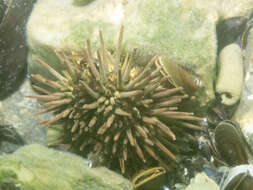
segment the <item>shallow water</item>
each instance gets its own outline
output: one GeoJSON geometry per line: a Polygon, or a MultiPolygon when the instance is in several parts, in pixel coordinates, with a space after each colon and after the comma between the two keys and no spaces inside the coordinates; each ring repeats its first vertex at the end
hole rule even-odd
{"type": "MultiPolygon", "coordinates": [[[[176,127],[178,123],[174,122],[172,126],[165,126],[171,129],[176,135],[166,136],[169,140],[170,137],[176,138],[176,142],[165,139],[165,134],[157,133],[156,136],[150,141],[156,142],[156,149],[153,150],[159,153],[157,154],[167,163],[163,165],[164,162],[157,161],[155,156],[152,157],[152,153],[150,153],[150,149],[140,150],[146,142],[144,140],[139,142],[132,142],[136,141],[129,132],[126,132],[126,145],[122,145],[123,149],[123,157],[127,157],[132,159],[130,165],[127,165],[126,169],[128,169],[133,173],[129,174],[124,174],[124,176],[130,180],[139,173],[147,170],[155,166],[163,166],[168,172],[164,175],[166,179],[156,184],[146,176],[147,180],[146,185],[150,182],[149,189],[161,189],[165,190],[172,189],[184,189],[189,184],[191,179],[198,173],[203,172],[212,179],[219,185],[221,178],[225,176],[225,172],[218,171],[220,166],[224,164],[227,166],[232,166],[225,158],[220,156],[216,148],[214,136],[216,126],[223,120],[236,120],[240,125],[242,120],[240,116],[233,118],[234,113],[239,112],[244,114],[249,112],[248,107],[242,106],[245,100],[245,94],[249,97],[252,95],[251,86],[247,86],[247,81],[251,81],[251,73],[248,68],[247,56],[252,57],[246,53],[250,53],[246,49],[249,48],[250,42],[250,38],[248,39],[250,28],[250,10],[247,13],[243,12],[243,14],[235,14],[227,18],[220,16],[215,27],[216,30],[214,35],[215,39],[213,39],[217,45],[214,49],[216,53],[215,57],[216,57],[215,63],[213,63],[215,71],[210,84],[213,85],[212,90],[215,98],[210,101],[206,105],[202,106],[204,98],[199,95],[208,88],[202,85],[207,83],[203,82],[199,75],[198,65],[194,63],[192,67],[186,64],[186,66],[181,68],[180,64],[173,67],[176,74],[171,77],[168,83],[171,83],[170,86],[177,85],[187,86],[190,92],[189,102],[181,105],[174,109],[183,109],[183,111],[192,112],[191,110],[200,117],[206,119],[202,121],[198,121],[197,117],[195,118],[196,122],[190,123],[195,125],[185,124],[188,119],[183,119],[185,125],[187,129],[185,131],[176,127]],[[240,55],[238,55],[234,52],[228,52],[235,57],[232,61],[236,60],[237,58],[243,61],[237,65],[244,64],[241,67],[242,72],[238,73],[240,69],[234,70],[230,66],[226,67],[222,67],[220,60],[220,54],[226,46],[237,43],[240,55]],[[223,103],[223,97],[230,99],[234,98],[238,95],[239,98],[234,100],[235,104],[227,105],[223,103]],[[157,144],[157,137],[163,143],[174,151],[172,154],[167,152],[167,148],[157,144]],[[238,84],[238,89],[228,88],[231,86],[235,86],[236,82],[240,81],[239,75],[245,76],[249,76],[244,80],[245,77],[242,78],[242,82],[238,84]],[[218,91],[218,86],[216,82],[223,77],[222,91],[218,91]],[[144,154],[149,159],[154,161],[149,162],[142,158],[144,154]],[[233,76],[234,82],[227,82],[228,78],[233,76]],[[225,73],[221,76],[221,68],[226,68],[225,73]],[[197,128],[196,132],[189,130],[189,128],[197,128]],[[167,160],[172,159],[178,160],[175,163],[167,160]],[[177,168],[170,172],[169,170],[173,168],[177,168]],[[180,153],[175,153],[178,148],[180,153]],[[168,153],[164,155],[163,156],[163,151],[168,153]],[[245,84],[246,88],[242,88],[245,84]],[[173,153],[175,154],[175,158],[173,157],[173,153]],[[127,149],[132,151],[127,152],[127,149]],[[227,75],[224,78],[223,75],[227,75]]],[[[40,55],[44,58],[50,60],[55,60],[59,61],[54,52],[49,45],[55,44],[55,41],[50,44],[51,42],[43,44],[43,40],[32,44],[31,39],[38,34],[31,35],[28,31],[27,24],[30,14],[43,14],[43,10],[39,10],[39,4],[35,5],[38,13],[33,12],[33,6],[35,2],[26,0],[15,0],[9,1],[11,5],[7,5],[6,1],[0,0],[0,99],[1,97],[0,106],[0,126],[4,130],[0,130],[0,154],[11,153],[25,144],[37,144],[37,143],[46,145],[52,141],[55,141],[51,144],[58,142],[60,127],[56,125],[51,126],[54,130],[51,131],[42,127],[38,123],[44,117],[44,123],[51,122],[49,118],[55,117],[53,113],[50,113],[44,116],[33,116],[36,112],[42,111],[43,107],[40,103],[45,104],[45,100],[39,98],[31,99],[27,98],[26,96],[32,95],[44,90],[46,95],[48,91],[43,88],[48,82],[46,82],[41,86],[42,90],[33,91],[29,81],[32,77],[31,69],[27,72],[27,64],[33,64],[34,57],[40,55]],[[47,136],[45,134],[47,130],[48,130],[47,136]],[[33,94],[25,94],[28,92],[33,94]],[[21,141],[18,141],[20,137],[21,141]]],[[[99,146],[90,145],[91,146],[83,150],[74,151],[83,156],[86,155],[89,162],[88,163],[90,168],[95,168],[101,166],[106,166],[120,174],[123,172],[124,168],[121,161],[118,164],[118,158],[112,155],[116,154],[112,152],[111,157],[108,157],[108,153],[102,150],[100,154],[96,154],[91,151],[93,147],[92,146],[97,147],[93,149],[99,149],[99,146]],[[90,154],[88,154],[90,150],[90,154]]],[[[130,105],[136,109],[128,109],[130,110],[134,110],[130,118],[128,113],[123,111],[130,106],[126,103],[118,113],[120,120],[121,118],[124,123],[128,118],[130,122],[137,121],[141,118],[144,110],[144,113],[148,112],[149,107],[140,109],[137,104],[131,103],[130,105]]],[[[66,43],[70,46],[66,49],[73,54],[68,54],[67,58],[71,57],[75,61],[79,64],[78,68],[82,68],[87,76],[95,75],[94,71],[87,69],[88,67],[82,65],[82,60],[75,49],[71,49],[71,47],[75,48],[79,42],[77,43],[71,38],[66,43]]],[[[179,17],[181,19],[189,18],[193,15],[196,20],[190,23],[184,22],[185,26],[180,26],[181,23],[174,27],[190,27],[198,25],[197,13],[193,10],[182,14],[183,15],[176,15],[177,11],[175,11],[175,18],[179,17]]],[[[62,10],[64,6],[55,11],[56,15],[52,16],[55,13],[52,10],[52,15],[49,15],[49,22],[55,22],[56,25],[64,24],[61,18],[57,19],[61,23],[58,23],[56,18],[61,16],[61,11],[68,12],[68,10],[62,10]]],[[[51,67],[55,69],[49,62],[45,63],[51,66],[47,75],[46,73],[45,77],[53,73],[55,78],[61,78],[63,74],[65,78],[71,77],[72,72],[76,73],[72,69],[68,74],[64,75],[62,71],[52,71],[51,67]]],[[[129,15],[130,18],[136,16],[140,7],[134,7],[135,4],[127,1],[122,1],[122,7],[120,8],[116,6],[118,11],[122,11],[124,6],[133,6],[132,8],[135,15],[129,15]]],[[[150,128],[143,128],[149,131],[143,131],[143,129],[139,129],[139,132],[133,132],[133,134],[137,136],[136,139],[140,138],[141,139],[146,136],[153,138],[152,137],[150,128]]],[[[132,48],[139,43],[135,43],[136,38],[134,33],[127,37],[127,43],[123,45],[123,49],[129,45],[130,43],[132,48]]],[[[141,71],[138,70],[145,70],[144,66],[140,64],[131,71],[132,80],[140,75],[141,71]]],[[[114,33],[114,28],[110,31],[111,24],[108,19],[108,28],[99,22],[97,23],[102,32],[105,30],[105,36],[110,36],[107,31],[114,33]]],[[[84,7],[74,7],[73,9],[76,14],[71,14],[73,21],[82,17],[83,12],[78,12],[84,7]]],[[[122,75],[119,71],[120,74],[112,75],[112,85],[106,90],[116,89],[118,88],[117,77],[122,75]]],[[[152,116],[149,118],[142,119],[140,123],[148,123],[155,126],[161,127],[163,132],[166,133],[163,125],[158,125],[156,120],[156,122],[149,120],[152,116]]],[[[89,119],[94,118],[95,125],[91,124],[92,119],[88,122],[90,122],[86,132],[90,130],[94,125],[95,127],[97,117],[99,117],[99,113],[89,112],[95,115],[89,115],[89,119]]],[[[99,74],[103,73],[99,58],[95,56],[94,60],[97,59],[94,67],[98,70],[99,74]]],[[[70,144],[65,143],[58,143],[56,148],[66,151],[70,144]]],[[[73,131],[69,137],[69,142],[74,142],[74,135],[72,135],[75,131],[73,126],[69,126],[67,131],[73,131]]],[[[74,37],[78,39],[79,35],[83,36],[83,27],[80,31],[73,27],[73,31],[76,32],[74,37]]],[[[98,89],[100,84],[96,86],[95,76],[92,82],[88,81],[89,85],[92,84],[93,91],[98,89]]],[[[144,61],[151,56],[146,54],[138,49],[137,53],[140,57],[144,55],[144,61]]],[[[200,32],[203,36],[206,33],[201,33],[201,31],[206,29],[203,25],[203,29],[198,30],[195,34],[197,39],[203,37],[198,35],[200,32]]],[[[112,9],[111,4],[104,2],[105,7],[99,8],[101,10],[108,8],[112,9]]],[[[164,67],[164,65],[159,63],[163,61],[162,56],[158,55],[161,57],[157,63],[156,67],[164,67]]],[[[97,1],[91,2],[83,6],[92,6],[101,3],[97,1]]],[[[106,147],[104,144],[111,141],[109,135],[107,140],[103,140],[101,147],[106,147]]],[[[178,7],[183,5],[187,7],[184,3],[182,5],[175,1],[174,9],[177,9],[178,7]]],[[[127,60],[124,50],[119,60],[127,60]]],[[[133,94],[123,94],[128,101],[129,96],[135,97],[133,94]]],[[[93,28],[85,30],[87,33],[87,37],[92,32],[93,28]]],[[[100,137],[95,136],[89,139],[101,141],[100,137]]],[[[52,34],[52,36],[64,36],[64,30],[60,34],[52,34]]],[[[41,67],[34,72],[41,74],[43,69],[41,67]]],[[[36,23],[42,29],[46,28],[42,23],[36,23]]],[[[162,26],[157,26],[154,22],[154,28],[158,27],[158,31],[162,30],[162,26]]],[[[158,21],[164,19],[154,14],[154,16],[158,21]]],[[[88,17],[90,19],[98,19],[94,16],[89,17],[95,13],[91,13],[88,17]]],[[[82,147],[80,143],[78,144],[73,143],[73,147],[82,147]]],[[[67,6],[72,6],[70,0],[65,2],[67,6]]],[[[60,46],[66,42],[60,41],[56,46],[60,46]]],[[[168,73],[163,70],[161,76],[168,75],[168,73]]],[[[100,22],[101,16],[103,12],[102,11],[98,13],[100,22]]],[[[151,39],[151,43],[156,44],[156,39],[151,39]]],[[[178,55],[185,49],[182,46],[182,51],[178,49],[178,55]]],[[[208,76],[210,71],[207,70],[203,72],[208,76]]],[[[145,43],[147,47],[151,44],[145,42],[143,42],[145,48],[145,43]]],[[[152,81],[151,79],[148,83],[144,83],[147,87],[152,81]]],[[[187,117],[191,118],[195,117],[188,113],[187,117]]],[[[194,43],[190,38],[189,44],[193,44],[194,49],[194,43]]],[[[155,2],[153,6],[162,7],[155,2]]],[[[105,12],[104,20],[109,12],[105,12]]],[[[85,123],[88,118],[83,116],[85,123]]],[[[44,6],[40,6],[46,8],[46,4],[40,3],[44,6]]],[[[164,46],[163,41],[160,41],[161,46],[164,46]]],[[[77,87],[72,87],[76,90],[72,92],[78,91],[77,87]]],[[[153,31],[158,32],[154,29],[145,29],[153,31]]],[[[115,100],[108,99],[108,102],[112,102],[115,100]]],[[[138,36],[142,34],[137,34],[138,39],[143,39],[138,36]]],[[[67,48],[65,46],[58,48],[61,49],[67,48]]],[[[252,124],[247,119],[247,123],[250,125],[252,124]]],[[[188,60],[195,56],[192,54],[188,60]]],[[[123,19],[122,23],[128,24],[123,19]]],[[[164,118],[160,121],[167,122],[164,118]]],[[[246,135],[245,130],[241,135],[246,135]]],[[[149,142],[149,147],[151,147],[152,142],[149,142]]],[[[91,47],[95,44],[91,41],[91,47]]],[[[122,138],[120,144],[124,144],[122,138]]],[[[236,159],[239,159],[238,155],[235,155],[236,159]]],[[[177,57],[175,51],[173,56],[177,57]]],[[[111,132],[114,137],[117,136],[112,132],[111,132]]],[[[49,29],[54,28],[53,24],[49,29]]],[[[112,68],[107,69],[116,69],[108,64],[112,68]]],[[[70,29],[66,27],[66,32],[70,29]]],[[[174,39],[170,39],[172,44],[174,39]]],[[[187,60],[183,56],[182,60],[187,60]]],[[[246,141],[251,138],[246,137],[246,141]]],[[[105,44],[108,42],[105,38],[105,44]]],[[[188,48],[188,42],[185,47],[188,48]]],[[[113,144],[109,144],[108,146],[113,146],[113,144]]],[[[113,148],[104,150],[113,150],[113,148]]],[[[237,165],[244,164],[246,163],[240,163],[237,165]]],[[[42,35],[40,39],[44,39],[42,35]]],[[[154,49],[158,47],[154,45],[154,49]]],[[[114,51],[110,50],[110,54],[114,51]]],[[[81,81],[81,77],[77,80],[81,81]]],[[[31,83],[36,85],[39,83],[31,83]]],[[[93,93],[94,97],[97,93],[93,93]]],[[[55,111],[55,113],[59,113],[59,111],[55,111]]],[[[144,176],[142,180],[146,180],[144,176]]],[[[161,50],[154,50],[154,52],[161,50]]],[[[122,158],[126,161],[128,159],[122,158]]],[[[131,128],[132,131],[136,130],[131,128]]],[[[116,18],[118,16],[114,14],[116,18]]],[[[119,25],[115,25],[116,28],[119,25]]],[[[152,97],[152,94],[148,97],[152,97]]],[[[64,96],[65,99],[68,96],[64,96]]],[[[104,106],[107,106],[106,102],[104,106]]],[[[79,132],[82,129],[81,126],[79,132]]],[[[229,143],[229,140],[225,141],[229,143]]],[[[138,188],[139,189],[144,188],[142,187],[138,188]]],[[[191,35],[185,34],[186,36],[191,35]]],[[[225,56],[230,56],[226,54],[225,56]]],[[[84,109],[85,106],[81,108],[84,109]]],[[[114,122],[112,118],[112,123],[114,122]]],[[[105,57],[101,59],[105,59],[105,57]]],[[[185,97],[181,99],[187,98],[185,97]]],[[[1,167],[0,172],[1,174],[1,167]]]]}

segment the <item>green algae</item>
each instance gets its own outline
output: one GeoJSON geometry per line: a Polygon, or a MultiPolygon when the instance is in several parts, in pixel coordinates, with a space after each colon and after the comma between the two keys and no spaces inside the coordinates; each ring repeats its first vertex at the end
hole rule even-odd
{"type": "Polygon", "coordinates": [[[85,189],[94,190],[131,190],[132,188],[130,182],[122,177],[104,168],[96,168],[92,169],[88,167],[88,162],[81,158],[72,154],[49,149],[40,145],[28,145],[21,148],[13,154],[5,156],[0,156],[1,165],[0,168],[0,181],[13,181],[22,188],[26,190],[46,190],[50,189],[59,190],[81,190],[85,189]]]}
{"type": "Polygon", "coordinates": [[[95,0],[73,0],[72,3],[73,5],[78,6],[84,6],[89,4],[95,0]]]}

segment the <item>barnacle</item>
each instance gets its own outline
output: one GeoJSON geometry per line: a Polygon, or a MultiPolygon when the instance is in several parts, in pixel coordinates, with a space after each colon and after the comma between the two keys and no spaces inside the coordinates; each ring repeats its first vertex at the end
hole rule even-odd
{"type": "MultiPolygon", "coordinates": [[[[140,168],[159,164],[169,169],[170,164],[173,168],[177,160],[175,156],[171,151],[180,152],[180,148],[177,144],[176,135],[177,131],[186,128],[192,130],[200,130],[200,127],[195,123],[202,120],[202,119],[193,115],[193,113],[178,111],[178,104],[189,96],[185,94],[182,87],[174,87],[164,74],[160,58],[156,55],[145,65],[138,64],[133,61],[134,53],[122,55],[122,49],[123,27],[121,27],[117,49],[112,53],[105,49],[102,33],[100,31],[100,37],[101,47],[95,54],[92,50],[89,41],[82,57],[78,61],[65,53],[57,52],[59,58],[62,64],[65,68],[62,72],[58,72],[51,67],[46,63],[40,60],[39,63],[43,66],[54,76],[56,80],[50,80],[38,74],[30,75],[39,83],[33,87],[44,94],[40,95],[34,95],[28,97],[39,99],[46,108],[38,114],[40,114],[52,111],[55,115],[52,119],[40,121],[40,125],[48,126],[59,123],[62,125],[63,133],[58,143],[67,144],[74,151],[82,155],[87,155],[90,151],[98,155],[102,155],[110,161],[110,166],[120,168],[122,173],[133,173],[140,168]],[[49,86],[52,90],[45,89],[42,85],[49,86]]],[[[181,132],[179,138],[184,136],[181,132]]]]}

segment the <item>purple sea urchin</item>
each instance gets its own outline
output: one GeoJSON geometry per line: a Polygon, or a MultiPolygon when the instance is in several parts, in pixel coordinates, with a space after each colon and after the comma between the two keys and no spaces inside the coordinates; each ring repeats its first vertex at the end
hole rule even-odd
{"type": "Polygon", "coordinates": [[[101,47],[95,55],[91,48],[89,40],[87,43],[87,47],[84,51],[84,55],[80,61],[75,61],[69,57],[62,53],[57,53],[62,64],[66,69],[59,73],[43,61],[38,62],[43,66],[54,76],[56,80],[50,80],[38,74],[32,75],[32,78],[42,84],[51,88],[51,91],[37,85],[33,87],[45,95],[36,95],[28,97],[39,99],[46,108],[38,114],[40,114],[51,111],[56,114],[52,119],[41,121],[40,124],[47,126],[52,124],[61,123],[64,131],[59,143],[68,144],[72,150],[81,154],[85,154],[92,152],[98,155],[102,155],[108,160],[112,161],[111,165],[119,167],[124,174],[128,170],[132,172],[139,167],[142,168],[144,164],[148,167],[152,165],[159,163],[165,167],[172,163],[176,163],[177,159],[171,151],[179,152],[179,148],[176,144],[176,136],[177,130],[181,127],[185,127],[191,129],[200,130],[200,127],[192,123],[201,120],[201,118],[193,116],[193,113],[178,111],[178,104],[184,99],[188,97],[183,91],[183,87],[173,87],[164,73],[158,56],[153,57],[146,66],[134,64],[133,55],[126,54],[125,56],[121,55],[121,49],[123,33],[123,28],[121,28],[118,44],[114,55],[105,49],[101,31],[100,36],[101,47]],[[131,167],[133,163],[135,168],[131,167]]]}

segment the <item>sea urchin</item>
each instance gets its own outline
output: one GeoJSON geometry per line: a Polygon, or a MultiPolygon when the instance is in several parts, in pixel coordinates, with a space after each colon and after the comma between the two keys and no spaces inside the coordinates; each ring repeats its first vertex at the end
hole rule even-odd
{"type": "Polygon", "coordinates": [[[155,56],[145,65],[138,65],[132,60],[133,54],[121,55],[122,38],[123,34],[123,28],[122,26],[119,37],[118,46],[113,55],[105,49],[102,33],[100,31],[100,37],[101,47],[96,54],[92,51],[89,40],[87,43],[87,47],[84,51],[84,55],[80,61],[75,61],[64,53],[56,52],[65,69],[61,72],[56,71],[46,63],[40,60],[39,63],[47,69],[55,78],[55,80],[51,80],[38,74],[30,75],[39,83],[47,86],[52,90],[49,90],[39,85],[33,85],[35,89],[43,93],[43,95],[34,95],[29,97],[39,99],[46,108],[38,114],[52,111],[55,115],[52,119],[40,121],[40,124],[47,126],[58,123],[62,123],[63,135],[59,142],[60,143],[68,144],[72,150],[81,154],[86,154],[92,152],[98,155],[102,155],[108,160],[117,161],[110,164],[120,168],[123,174],[128,170],[132,170],[131,164],[148,167],[158,163],[168,167],[168,163],[176,163],[177,159],[171,151],[179,151],[176,142],[176,128],[184,127],[198,130],[201,128],[191,122],[201,121],[201,118],[193,116],[193,114],[188,112],[180,112],[177,105],[184,99],[188,97],[183,91],[183,87],[175,87],[171,85],[168,79],[164,74],[159,56],[155,56]]]}

